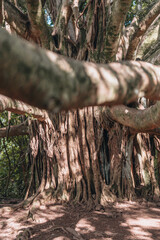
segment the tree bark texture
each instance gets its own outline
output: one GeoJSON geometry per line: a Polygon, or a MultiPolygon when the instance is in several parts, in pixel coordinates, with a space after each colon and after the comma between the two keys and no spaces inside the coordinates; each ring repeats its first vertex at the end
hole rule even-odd
{"type": "MultiPolygon", "coordinates": [[[[31,154],[31,174],[25,199],[33,193],[50,192],[48,196],[60,201],[88,202],[91,209],[94,204],[100,203],[105,205],[107,201],[114,200],[115,196],[133,199],[138,191],[145,189],[146,198],[150,193],[154,198],[159,198],[159,188],[154,171],[155,155],[159,172],[159,150],[154,151],[156,144],[153,133],[151,137],[148,133],[140,134],[130,129],[135,127],[136,131],[154,130],[158,132],[159,122],[159,102],[147,109],[134,109],[128,106],[110,106],[122,104],[128,105],[140,98],[144,97],[155,100],[160,100],[160,67],[141,61],[132,61],[103,64],[115,60],[117,52],[127,31],[124,23],[131,1],[121,0],[115,0],[112,5],[111,1],[103,1],[95,0],[86,2],[66,1],[56,1],[56,20],[54,24],[51,39],[46,36],[50,33],[44,22],[43,5],[41,1],[34,1],[27,0],[28,17],[31,31],[36,38],[35,42],[40,46],[51,50],[51,52],[10,35],[4,30],[0,28],[0,70],[1,74],[0,93],[12,98],[20,100],[36,107],[25,105],[20,113],[30,111],[31,115],[42,121],[29,121],[30,150],[31,154]],[[134,121],[129,119],[134,115],[134,121]],[[48,110],[46,112],[36,108],[48,110]],[[151,121],[146,121],[145,116],[151,121]],[[152,190],[148,191],[150,185],[152,190]],[[145,128],[141,125],[145,123],[145,128]]],[[[157,2],[149,13],[145,14],[144,18],[137,27],[131,26],[131,34],[127,40],[130,45],[122,49],[120,60],[127,55],[128,59],[133,59],[133,53],[135,49],[134,40],[139,41],[140,37],[145,34],[147,28],[159,13],[159,2],[157,2]]],[[[6,98],[0,98],[2,110],[11,110],[20,111],[23,103],[6,98]]],[[[13,29],[20,35],[17,28],[13,29]]],[[[21,36],[26,39],[23,33],[21,36]]]]}
{"type": "Polygon", "coordinates": [[[81,107],[99,105],[105,105],[126,104],[139,98],[144,96],[150,99],[159,100],[160,98],[159,92],[160,84],[160,68],[151,64],[142,62],[133,62],[111,63],[107,65],[99,65],[92,63],[88,63],[77,61],[49,52],[43,50],[37,47],[8,34],[5,30],[1,29],[0,32],[1,36],[0,41],[0,68],[1,74],[0,93],[9,96],[9,97],[21,100],[31,105],[51,111],[58,112],[62,110],[67,110],[81,107]],[[18,74],[15,73],[18,69],[18,74]]]}

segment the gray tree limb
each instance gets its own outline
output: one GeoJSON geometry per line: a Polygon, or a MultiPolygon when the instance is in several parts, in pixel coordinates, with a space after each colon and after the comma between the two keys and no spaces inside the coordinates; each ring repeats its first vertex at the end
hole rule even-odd
{"type": "Polygon", "coordinates": [[[40,121],[44,121],[48,116],[47,112],[45,110],[41,110],[35,107],[33,107],[22,102],[17,100],[13,100],[5,96],[1,95],[0,96],[0,112],[7,111],[9,111],[18,114],[25,115],[23,114],[28,114],[33,117],[39,120],[40,121]]]}
{"type": "Polygon", "coordinates": [[[27,7],[30,21],[31,25],[32,32],[36,38],[40,40],[38,41],[39,45],[43,47],[43,48],[50,49],[51,34],[48,27],[46,22],[45,20],[43,8],[43,4],[41,0],[33,0],[35,1],[30,0],[26,0],[27,3],[27,7]]]}
{"type": "Polygon", "coordinates": [[[27,135],[29,134],[29,130],[27,125],[25,121],[24,123],[18,124],[19,125],[10,126],[9,133],[8,131],[8,127],[4,128],[0,128],[0,138],[2,138],[7,137],[8,134],[8,137],[20,136],[23,135],[27,135]]]}
{"type": "Polygon", "coordinates": [[[7,0],[5,0],[4,3],[4,14],[5,20],[17,34],[24,38],[27,38],[28,35],[30,37],[31,34],[30,23],[27,15],[23,14],[20,10],[7,0]]]}
{"type": "Polygon", "coordinates": [[[60,55],[39,48],[27,42],[9,34],[4,30],[0,28],[0,71],[1,75],[0,88],[0,93],[9,97],[20,100],[33,106],[51,111],[58,112],[62,110],[67,110],[75,108],[79,108],[88,106],[103,105],[113,105],[126,104],[135,100],[140,97],[144,96],[151,99],[160,100],[160,67],[144,62],[133,62],[111,63],[107,65],[102,65],[77,61],[73,59],[66,58],[60,55]]]}
{"type": "Polygon", "coordinates": [[[145,34],[149,27],[157,17],[160,13],[160,2],[159,0],[151,7],[153,8],[148,7],[148,9],[147,13],[143,16],[143,11],[140,13],[138,14],[142,17],[135,18],[135,20],[131,26],[129,27],[133,30],[131,30],[131,34],[129,42],[129,46],[126,57],[127,60],[133,60],[134,58],[135,52],[140,41],[142,36],[145,34]]]}
{"type": "Polygon", "coordinates": [[[113,1],[112,11],[107,28],[106,39],[105,56],[106,54],[106,62],[110,62],[115,61],[115,57],[117,52],[118,47],[121,33],[122,27],[124,24],[125,19],[128,11],[131,4],[131,0],[117,0],[113,1]]]}
{"type": "Polygon", "coordinates": [[[132,108],[122,105],[118,106],[114,106],[110,108],[104,108],[102,112],[102,114],[106,114],[108,117],[124,125],[134,129],[139,132],[147,131],[153,129],[157,129],[155,128],[160,127],[160,101],[156,101],[158,102],[154,105],[148,108],[143,110],[132,108]]]}

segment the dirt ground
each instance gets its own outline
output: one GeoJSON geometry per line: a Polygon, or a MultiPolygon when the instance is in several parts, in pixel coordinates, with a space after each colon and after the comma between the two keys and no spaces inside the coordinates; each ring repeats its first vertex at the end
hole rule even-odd
{"type": "Polygon", "coordinates": [[[26,239],[39,240],[81,240],[99,240],[97,239],[106,240],[160,240],[160,203],[148,202],[142,200],[138,202],[131,202],[123,201],[109,204],[104,208],[99,205],[93,211],[88,211],[84,205],[78,206],[60,205],[54,204],[51,202],[46,205],[40,205],[36,210],[29,213],[27,209],[19,209],[15,211],[11,210],[10,205],[0,205],[0,240],[6,240],[17,239],[22,240],[26,239]]]}

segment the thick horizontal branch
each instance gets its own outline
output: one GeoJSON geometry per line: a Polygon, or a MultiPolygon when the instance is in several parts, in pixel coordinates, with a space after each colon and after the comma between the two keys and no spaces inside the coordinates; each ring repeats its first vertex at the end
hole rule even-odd
{"type": "Polygon", "coordinates": [[[141,39],[141,38],[146,32],[150,26],[160,13],[160,1],[157,1],[152,7],[151,9],[148,7],[149,12],[141,19],[136,21],[133,24],[135,25],[134,29],[132,26],[132,35],[130,39],[129,47],[127,53],[126,59],[129,60],[130,60],[134,59],[134,55],[138,45],[141,39]]]}
{"type": "Polygon", "coordinates": [[[28,127],[26,123],[26,122],[23,123],[18,125],[10,126],[9,130],[8,127],[4,128],[0,128],[0,138],[9,137],[24,135],[28,135],[29,133],[28,127]]]}
{"type": "Polygon", "coordinates": [[[23,103],[23,102],[17,100],[13,100],[9,98],[2,95],[0,95],[0,112],[7,111],[9,111],[18,114],[25,115],[23,114],[28,114],[33,117],[39,120],[40,121],[44,121],[48,116],[47,112],[45,110],[41,110],[35,107],[33,107],[23,103]]]}
{"type": "Polygon", "coordinates": [[[124,125],[134,129],[139,132],[145,132],[152,129],[156,129],[156,128],[160,127],[160,103],[159,100],[156,104],[146,109],[142,110],[131,108],[124,106],[125,105],[116,106],[109,108],[104,109],[104,113],[103,111],[102,114],[107,114],[109,118],[118,122],[124,125]]]}
{"type": "Polygon", "coordinates": [[[0,71],[1,75],[0,88],[0,93],[9,97],[20,100],[38,108],[58,112],[62,110],[66,110],[88,106],[103,105],[113,105],[126,104],[135,100],[140,97],[144,96],[151,99],[160,100],[160,67],[148,63],[135,61],[118,63],[111,63],[107,65],[100,65],[92,63],[82,62],[67,58],[39,48],[27,42],[9,34],[4,30],[0,28],[0,71]]]}

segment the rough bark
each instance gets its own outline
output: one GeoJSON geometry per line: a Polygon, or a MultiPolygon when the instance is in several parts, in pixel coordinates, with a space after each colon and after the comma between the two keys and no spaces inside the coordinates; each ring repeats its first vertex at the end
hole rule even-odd
{"type": "Polygon", "coordinates": [[[147,14],[143,17],[145,18],[139,19],[138,17],[138,22],[135,21],[134,25],[135,25],[133,30],[132,28],[132,34],[130,37],[129,47],[127,52],[126,59],[127,60],[134,60],[136,55],[135,52],[140,42],[142,36],[145,34],[149,27],[160,13],[160,3],[158,0],[153,6],[151,9],[149,7],[147,14]]]}
{"type": "Polygon", "coordinates": [[[3,94],[13,98],[18,99],[40,108],[56,112],[81,107],[97,105],[107,105],[128,103],[144,96],[151,99],[159,100],[159,67],[143,62],[134,62],[112,63],[108,65],[99,65],[91,63],[79,62],[71,59],[65,58],[59,55],[39,49],[38,47],[31,45],[13,36],[11,36],[1,28],[0,32],[1,36],[0,43],[0,69],[1,73],[0,92],[3,94]],[[16,74],[17,68],[18,70],[18,74],[16,74]]]}
{"type": "Polygon", "coordinates": [[[13,112],[14,113],[23,115],[28,114],[30,117],[38,119],[40,121],[46,121],[44,120],[48,118],[48,113],[46,111],[38,109],[39,108],[33,107],[22,102],[17,100],[14,100],[2,95],[0,95],[0,112],[7,111],[13,112]]]}
{"type": "Polygon", "coordinates": [[[125,106],[119,105],[121,106],[116,106],[106,110],[107,112],[106,114],[108,114],[111,119],[117,121],[123,125],[132,128],[137,130],[135,131],[143,132],[143,130],[145,131],[149,130],[154,129],[160,126],[160,103],[159,100],[156,104],[146,109],[142,110],[139,109],[139,110],[125,106]]]}
{"type": "Polygon", "coordinates": [[[159,65],[160,61],[160,49],[159,51],[160,47],[160,45],[159,38],[156,43],[151,47],[153,48],[150,48],[148,52],[143,56],[143,60],[149,62],[153,63],[154,64],[159,65]]]}
{"type": "MultiPolygon", "coordinates": [[[[121,21],[115,25],[120,30],[113,30],[114,36],[110,36],[114,52],[119,42],[120,31],[128,6],[128,2],[120,1],[114,1],[114,10],[119,13],[120,8],[115,8],[116,3],[121,3],[124,11],[122,16],[117,16],[113,19],[112,8],[108,9],[110,2],[97,0],[89,1],[77,17],[74,7],[75,0],[71,5],[68,1],[55,1],[63,7],[59,10],[55,26],[59,29],[52,34],[56,44],[55,50],[62,54],[76,59],[92,61],[96,64],[77,61],[40,49],[10,36],[1,29],[0,50],[0,69],[1,75],[0,92],[14,98],[17,98],[35,106],[52,111],[44,121],[29,121],[30,150],[31,162],[31,175],[25,199],[33,193],[47,193],[46,195],[60,201],[89,202],[90,209],[94,204],[101,203],[105,204],[109,200],[113,200],[113,193],[117,196],[132,199],[135,193],[135,188],[140,187],[144,184],[146,188],[152,186],[152,195],[159,195],[154,173],[154,158],[155,154],[151,145],[152,141],[147,134],[138,136],[127,127],[117,123],[110,117],[106,121],[106,131],[102,128],[100,120],[100,112],[94,105],[126,104],[136,100],[140,97],[145,96],[152,99],[160,99],[159,94],[160,68],[144,62],[130,62],[114,63],[106,65],[99,65],[95,62],[105,62],[104,55],[104,46],[107,28],[111,29],[112,23],[109,19],[121,21]],[[74,108],[79,108],[68,112],[52,113],[74,108]],[[94,106],[81,109],[78,109],[86,106],[94,106]],[[145,180],[145,174],[150,177],[145,180]],[[77,27],[79,31],[76,36],[77,27]]],[[[29,0],[28,10],[32,26],[39,38],[39,24],[36,20],[32,4],[29,0]]],[[[111,112],[116,116],[117,112],[111,108],[111,112]]],[[[158,109],[155,104],[152,109],[156,108],[158,120],[158,109]]],[[[151,120],[151,124],[156,124],[156,119],[151,120]]],[[[123,118],[124,113],[120,107],[123,118]]],[[[151,109],[146,112],[151,113],[151,109]]],[[[38,44],[42,46],[39,40],[38,44]]],[[[137,114],[141,115],[138,110],[137,114]]]]}
{"type": "Polygon", "coordinates": [[[37,43],[44,48],[49,49],[50,49],[51,35],[51,34],[49,31],[49,29],[45,20],[43,8],[43,2],[40,0],[30,1],[32,0],[27,0],[27,7],[29,18],[31,25],[32,32],[35,38],[36,40],[37,38],[37,43]]]}
{"type": "MultiPolygon", "coordinates": [[[[137,109],[126,107],[128,106],[121,105],[109,108],[103,107],[97,108],[96,110],[96,114],[101,116],[97,119],[102,123],[104,129],[108,129],[108,119],[112,119],[112,121],[115,121],[125,126],[129,127],[130,133],[136,133],[141,132],[153,134],[160,135],[160,131],[159,110],[160,112],[159,102],[156,103],[156,104],[146,109],[137,109]]],[[[37,108],[28,105],[20,101],[11,99],[2,95],[0,95],[0,112],[7,111],[9,111],[14,113],[23,115],[27,114],[32,118],[36,119],[39,121],[48,121],[48,114],[45,110],[41,110],[37,108]]]]}
{"type": "Polygon", "coordinates": [[[108,128],[109,141],[108,144],[109,148],[110,168],[110,188],[116,195],[120,197],[120,198],[125,196],[129,199],[133,199],[133,198],[135,194],[134,190],[135,186],[132,168],[132,159],[133,143],[134,135],[130,135],[128,131],[128,128],[123,127],[116,123],[115,122],[110,129],[108,128]]]}
{"type": "Polygon", "coordinates": [[[31,35],[31,32],[29,19],[27,15],[23,14],[20,10],[7,0],[5,0],[4,3],[4,14],[5,20],[16,33],[22,37],[26,39],[29,39],[31,35]]]}
{"type": "Polygon", "coordinates": [[[59,201],[73,201],[76,203],[81,201],[84,202],[88,202],[90,208],[101,201],[101,191],[103,184],[100,169],[98,155],[99,153],[102,135],[102,130],[99,126],[94,116],[94,108],[86,108],[82,110],[71,111],[66,114],[65,112],[56,115],[50,114],[50,121],[46,123],[40,123],[36,122],[31,126],[30,143],[33,158],[32,167],[32,176],[27,193],[26,198],[29,196],[30,188],[33,181],[33,175],[36,176],[37,185],[39,185],[37,192],[40,192],[51,189],[51,196],[52,196],[59,201]],[[41,148],[44,149],[43,157],[41,153],[41,148]],[[36,167],[34,167],[36,163],[36,167]]]}
{"type": "Polygon", "coordinates": [[[107,27],[106,44],[105,48],[106,62],[112,62],[116,60],[116,54],[118,49],[120,37],[123,25],[128,11],[131,4],[131,0],[115,0],[114,2],[113,0],[112,12],[107,27]]]}
{"type": "Polygon", "coordinates": [[[138,145],[136,145],[139,165],[140,169],[141,177],[142,177],[141,182],[146,188],[145,194],[147,198],[147,195],[151,194],[153,195],[153,199],[157,200],[159,198],[160,192],[159,187],[156,180],[154,168],[154,157],[155,157],[152,150],[153,150],[150,144],[151,144],[151,140],[148,134],[138,134],[136,138],[137,138],[137,141],[138,145]],[[152,186],[151,190],[150,191],[150,186],[152,186]]]}

